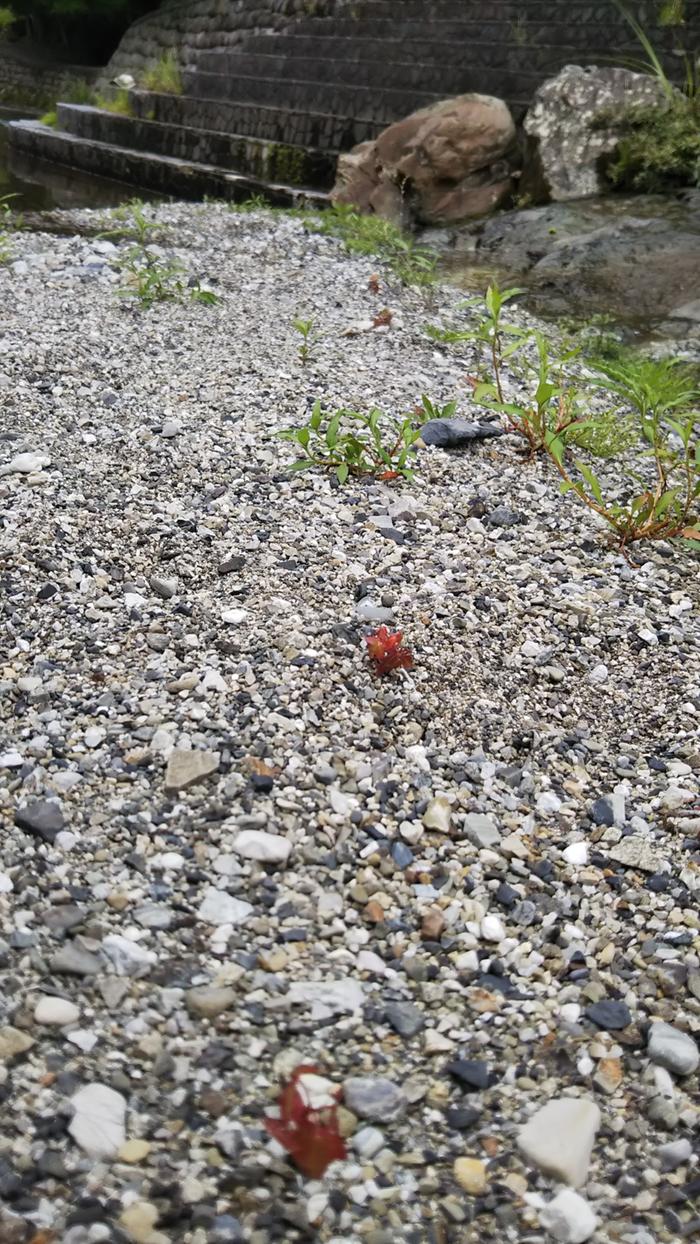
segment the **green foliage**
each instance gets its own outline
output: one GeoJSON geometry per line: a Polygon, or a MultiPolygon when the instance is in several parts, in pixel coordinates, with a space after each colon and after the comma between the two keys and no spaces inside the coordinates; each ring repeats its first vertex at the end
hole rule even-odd
{"type": "Polygon", "coordinates": [[[184,278],[185,268],[174,259],[154,253],[143,246],[136,245],[130,248],[120,265],[128,274],[128,284],[119,290],[120,296],[136,298],[145,309],[149,309],[157,302],[184,302],[188,300],[214,305],[221,300],[213,291],[201,287],[199,281],[187,283],[184,278]]]}
{"type": "Polygon", "coordinates": [[[0,8],[0,40],[1,42],[5,34],[16,21],[16,15],[11,7],[2,5],[0,8]]]}
{"type": "Polygon", "coordinates": [[[621,398],[637,412],[641,420],[642,434],[648,439],[651,425],[657,423],[659,419],[679,409],[687,409],[700,399],[699,377],[696,369],[674,358],[648,359],[628,354],[616,360],[600,361],[593,369],[597,376],[597,384],[621,398]]]}
{"type": "Polygon", "coordinates": [[[11,233],[22,226],[22,217],[14,212],[11,206],[12,200],[18,196],[11,193],[0,197],[0,266],[7,264],[13,257],[14,252],[11,241],[11,233]]]}
{"type": "Polygon", "coordinates": [[[661,0],[658,17],[658,24],[662,27],[671,27],[680,26],[685,23],[685,0],[661,0]]]}
{"type": "Polygon", "coordinates": [[[161,236],[161,228],[158,222],[149,218],[145,211],[145,205],[142,200],[135,198],[115,209],[112,216],[120,222],[117,227],[103,232],[100,236],[115,239],[133,239],[143,248],[148,240],[154,241],[161,236]]]}
{"type": "Polygon", "coordinates": [[[298,354],[300,362],[305,365],[312,360],[315,347],[319,340],[318,336],[315,332],[315,325],[314,321],[310,319],[306,320],[298,318],[292,322],[292,326],[301,337],[301,341],[298,348],[298,354]]]}
{"type": "Polygon", "coordinates": [[[442,419],[451,419],[456,415],[457,409],[457,402],[453,400],[446,403],[442,406],[432,401],[426,394],[421,395],[421,405],[420,409],[421,423],[427,420],[442,419]]]}
{"type": "Polygon", "coordinates": [[[620,122],[620,138],[614,153],[604,170],[607,181],[617,189],[652,193],[669,191],[677,188],[700,185],[700,95],[688,97],[680,95],[665,106],[646,105],[627,109],[620,122]]]}
{"type": "Polygon", "coordinates": [[[340,239],[349,253],[374,257],[384,260],[404,285],[425,286],[433,283],[436,277],[437,254],[429,248],[418,244],[390,222],[375,215],[364,215],[351,206],[338,204],[314,216],[305,218],[306,227],[311,231],[340,239]]]}
{"type": "Polygon", "coordinates": [[[368,415],[342,408],[329,415],[323,412],[320,401],[315,402],[309,421],[300,427],[278,433],[279,438],[293,444],[300,456],[291,466],[292,472],[318,468],[333,472],[341,485],[351,477],[367,476],[385,480],[401,477],[411,481],[414,477],[415,442],[419,434],[410,416],[399,419],[384,414],[376,407],[368,415]]]}
{"type": "Polygon", "coordinates": [[[114,94],[108,96],[102,95],[97,95],[94,100],[95,106],[101,110],[124,116],[132,116],[133,114],[129,91],[123,88],[119,88],[114,94]]]}
{"type": "Polygon", "coordinates": [[[259,210],[270,209],[271,206],[263,194],[255,194],[244,200],[240,201],[229,201],[227,205],[229,210],[236,213],[247,214],[259,210]]]}
{"type": "Polygon", "coordinates": [[[182,75],[176,55],[173,50],[164,52],[159,60],[144,73],[142,83],[146,89],[155,93],[181,95],[183,91],[182,75]]]}
{"type": "Polygon", "coordinates": [[[39,119],[39,123],[49,128],[57,128],[58,122],[58,116],[56,110],[50,110],[42,115],[39,119]]]}

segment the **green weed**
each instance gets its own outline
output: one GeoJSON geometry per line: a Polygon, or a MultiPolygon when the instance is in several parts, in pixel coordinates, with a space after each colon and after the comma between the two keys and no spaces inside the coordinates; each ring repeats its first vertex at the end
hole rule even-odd
{"type": "Polygon", "coordinates": [[[436,280],[437,255],[433,250],[417,243],[390,222],[375,215],[364,215],[349,205],[336,205],[313,216],[304,217],[306,226],[312,232],[339,238],[349,253],[376,257],[386,262],[397,277],[406,285],[423,286],[431,284],[436,280]]]}
{"type": "Polygon", "coordinates": [[[414,478],[415,442],[419,436],[411,415],[397,419],[374,408],[369,415],[341,408],[330,415],[323,412],[321,403],[316,401],[307,424],[277,434],[280,439],[292,443],[300,455],[290,467],[295,472],[316,468],[334,473],[339,483],[343,484],[351,477],[369,476],[382,481],[401,477],[409,481],[414,478]]]}
{"type": "Polygon", "coordinates": [[[146,89],[155,93],[180,95],[184,92],[180,67],[175,53],[171,50],[164,53],[158,61],[143,74],[142,84],[146,89]]]}

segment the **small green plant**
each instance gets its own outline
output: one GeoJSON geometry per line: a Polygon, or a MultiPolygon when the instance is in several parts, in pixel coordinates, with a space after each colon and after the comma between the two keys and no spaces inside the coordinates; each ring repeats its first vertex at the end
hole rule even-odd
{"type": "Polygon", "coordinates": [[[550,436],[546,448],[562,478],[561,491],[565,493],[573,491],[586,506],[605,520],[616,537],[619,549],[630,563],[629,547],[641,541],[682,539],[687,545],[700,550],[700,438],[694,441],[697,412],[677,418],[666,417],[666,428],[658,420],[647,431],[650,447],[647,454],[653,461],[655,480],[651,482],[630,470],[629,476],[641,491],[635,491],[626,501],[606,500],[600,479],[587,465],[578,460],[574,462],[575,476],[565,457],[566,442],[564,437],[550,436]],[[679,448],[669,445],[668,430],[675,434],[679,448]]]}
{"type": "Polygon", "coordinates": [[[255,194],[244,200],[240,201],[230,201],[226,204],[231,212],[246,214],[256,211],[270,208],[270,204],[263,194],[255,194]]]}
{"type": "Polygon", "coordinates": [[[0,41],[1,43],[8,30],[15,24],[16,16],[12,9],[8,6],[0,6],[0,41]]]}
{"type": "Polygon", "coordinates": [[[426,394],[421,395],[421,403],[416,412],[420,418],[422,423],[427,420],[448,419],[454,418],[457,411],[457,402],[453,400],[446,403],[442,406],[432,401],[426,394]]]}
{"type": "Polygon", "coordinates": [[[100,236],[105,238],[134,239],[140,247],[144,247],[148,240],[154,241],[156,236],[160,235],[160,227],[157,221],[150,219],[146,214],[144,201],[134,198],[113,211],[114,218],[120,222],[116,228],[102,232],[100,236]]]}
{"type": "Polygon", "coordinates": [[[90,83],[84,79],[79,77],[67,77],[61,87],[59,98],[62,102],[86,105],[92,105],[95,101],[95,93],[94,89],[90,83]]]}
{"type": "Polygon", "coordinates": [[[340,239],[349,253],[376,257],[385,261],[397,277],[406,285],[425,286],[433,283],[436,277],[437,255],[431,248],[420,245],[390,222],[375,215],[364,215],[349,205],[337,204],[314,216],[305,218],[306,227],[311,231],[340,239]]]}
{"type": "Polygon", "coordinates": [[[221,300],[214,292],[201,286],[198,280],[189,283],[184,280],[184,267],[174,259],[156,254],[141,246],[136,245],[129,249],[125,258],[121,262],[121,266],[128,274],[128,284],[119,290],[120,296],[136,298],[146,310],[158,302],[176,301],[183,302],[188,299],[212,306],[221,300]]]}
{"type": "Polygon", "coordinates": [[[143,85],[146,89],[155,93],[180,95],[184,92],[180,67],[175,53],[171,50],[164,53],[156,63],[144,73],[142,81],[143,85]]]}
{"type": "Polygon", "coordinates": [[[10,236],[13,231],[21,226],[21,217],[15,214],[11,206],[11,201],[17,197],[14,193],[0,196],[0,267],[12,261],[14,253],[10,236]]]}
{"type": "Polygon", "coordinates": [[[300,427],[286,430],[277,434],[280,439],[292,443],[301,454],[289,469],[296,472],[316,468],[334,473],[339,483],[343,484],[351,477],[368,476],[387,481],[400,477],[410,481],[414,479],[415,443],[419,435],[411,415],[398,419],[384,414],[377,408],[366,414],[341,408],[329,416],[322,409],[320,401],[316,401],[308,422],[300,427]]]}
{"type": "Polygon", "coordinates": [[[292,326],[300,336],[301,340],[298,347],[298,356],[301,363],[305,365],[312,360],[314,353],[314,349],[318,342],[319,338],[315,331],[315,325],[314,321],[310,319],[306,320],[298,318],[292,322],[292,326]]]}
{"type": "Polygon", "coordinates": [[[57,128],[58,124],[58,115],[56,110],[50,110],[43,114],[39,119],[39,123],[49,128],[57,128]]]}
{"type": "Polygon", "coordinates": [[[101,110],[115,114],[129,117],[133,116],[133,111],[130,98],[130,92],[126,89],[120,88],[112,96],[97,95],[94,100],[95,106],[101,110]]]}
{"type": "Polygon", "coordinates": [[[618,123],[620,137],[614,152],[604,166],[604,175],[609,184],[618,190],[651,193],[667,192],[674,189],[700,185],[700,96],[696,94],[689,98],[679,94],[675,99],[662,106],[646,105],[627,109],[618,123]]]}
{"type": "Polygon", "coordinates": [[[662,27],[671,27],[682,26],[685,22],[685,0],[661,0],[658,17],[658,24],[662,27]]]}

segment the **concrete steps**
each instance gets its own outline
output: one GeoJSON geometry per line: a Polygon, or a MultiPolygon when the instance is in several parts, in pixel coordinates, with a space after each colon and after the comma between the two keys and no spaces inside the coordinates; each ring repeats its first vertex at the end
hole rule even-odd
{"type": "Polygon", "coordinates": [[[323,207],[327,202],[327,195],[319,191],[305,191],[288,185],[272,183],[215,166],[115,145],[44,126],[39,121],[16,121],[9,124],[13,150],[34,158],[82,170],[101,177],[147,189],[161,194],[196,200],[213,197],[234,201],[243,201],[257,194],[263,194],[268,201],[279,206],[294,206],[302,203],[323,207]]]}
{"type": "Polygon", "coordinates": [[[382,128],[381,123],[323,112],[318,112],[195,97],[134,91],[130,93],[131,108],[135,116],[164,123],[244,135],[271,142],[334,152],[348,149],[357,143],[375,138],[382,128]]]}
{"type": "Polygon", "coordinates": [[[442,93],[413,90],[379,90],[375,88],[286,78],[282,81],[276,78],[262,78],[251,76],[189,72],[184,75],[185,93],[193,96],[275,106],[282,104],[292,109],[322,112],[331,107],[335,113],[351,117],[363,118],[386,125],[404,115],[444,97],[442,93]]]}
{"type": "Polygon", "coordinates": [[[257,182],[284,183],[302,189],[331,189],[334,180],[337,152],[289,146],[233,133],[120,115],[84,105],[61,104],[58,108],[58,129],[70,135],[100,143],[139,151],[200,165],[214,166],[254,178],[257,182]]]}

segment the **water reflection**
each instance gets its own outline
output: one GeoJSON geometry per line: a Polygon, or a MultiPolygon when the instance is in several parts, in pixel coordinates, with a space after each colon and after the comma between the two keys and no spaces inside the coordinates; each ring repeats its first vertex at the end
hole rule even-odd
{"type": "Polygon", "coordinates": [[[12,202],[13,209],[19,212],[50,210],[54,208],[107,207],[115,206],[138,195],[142,198],[151,199],[156,197],[123,183],[92,176],[64,166],[29,158],[10,149],[6,122],[26,116],[24,111],[1,108],[0,113],[0,197],[10,194],[16,196],[12,202]]]}

